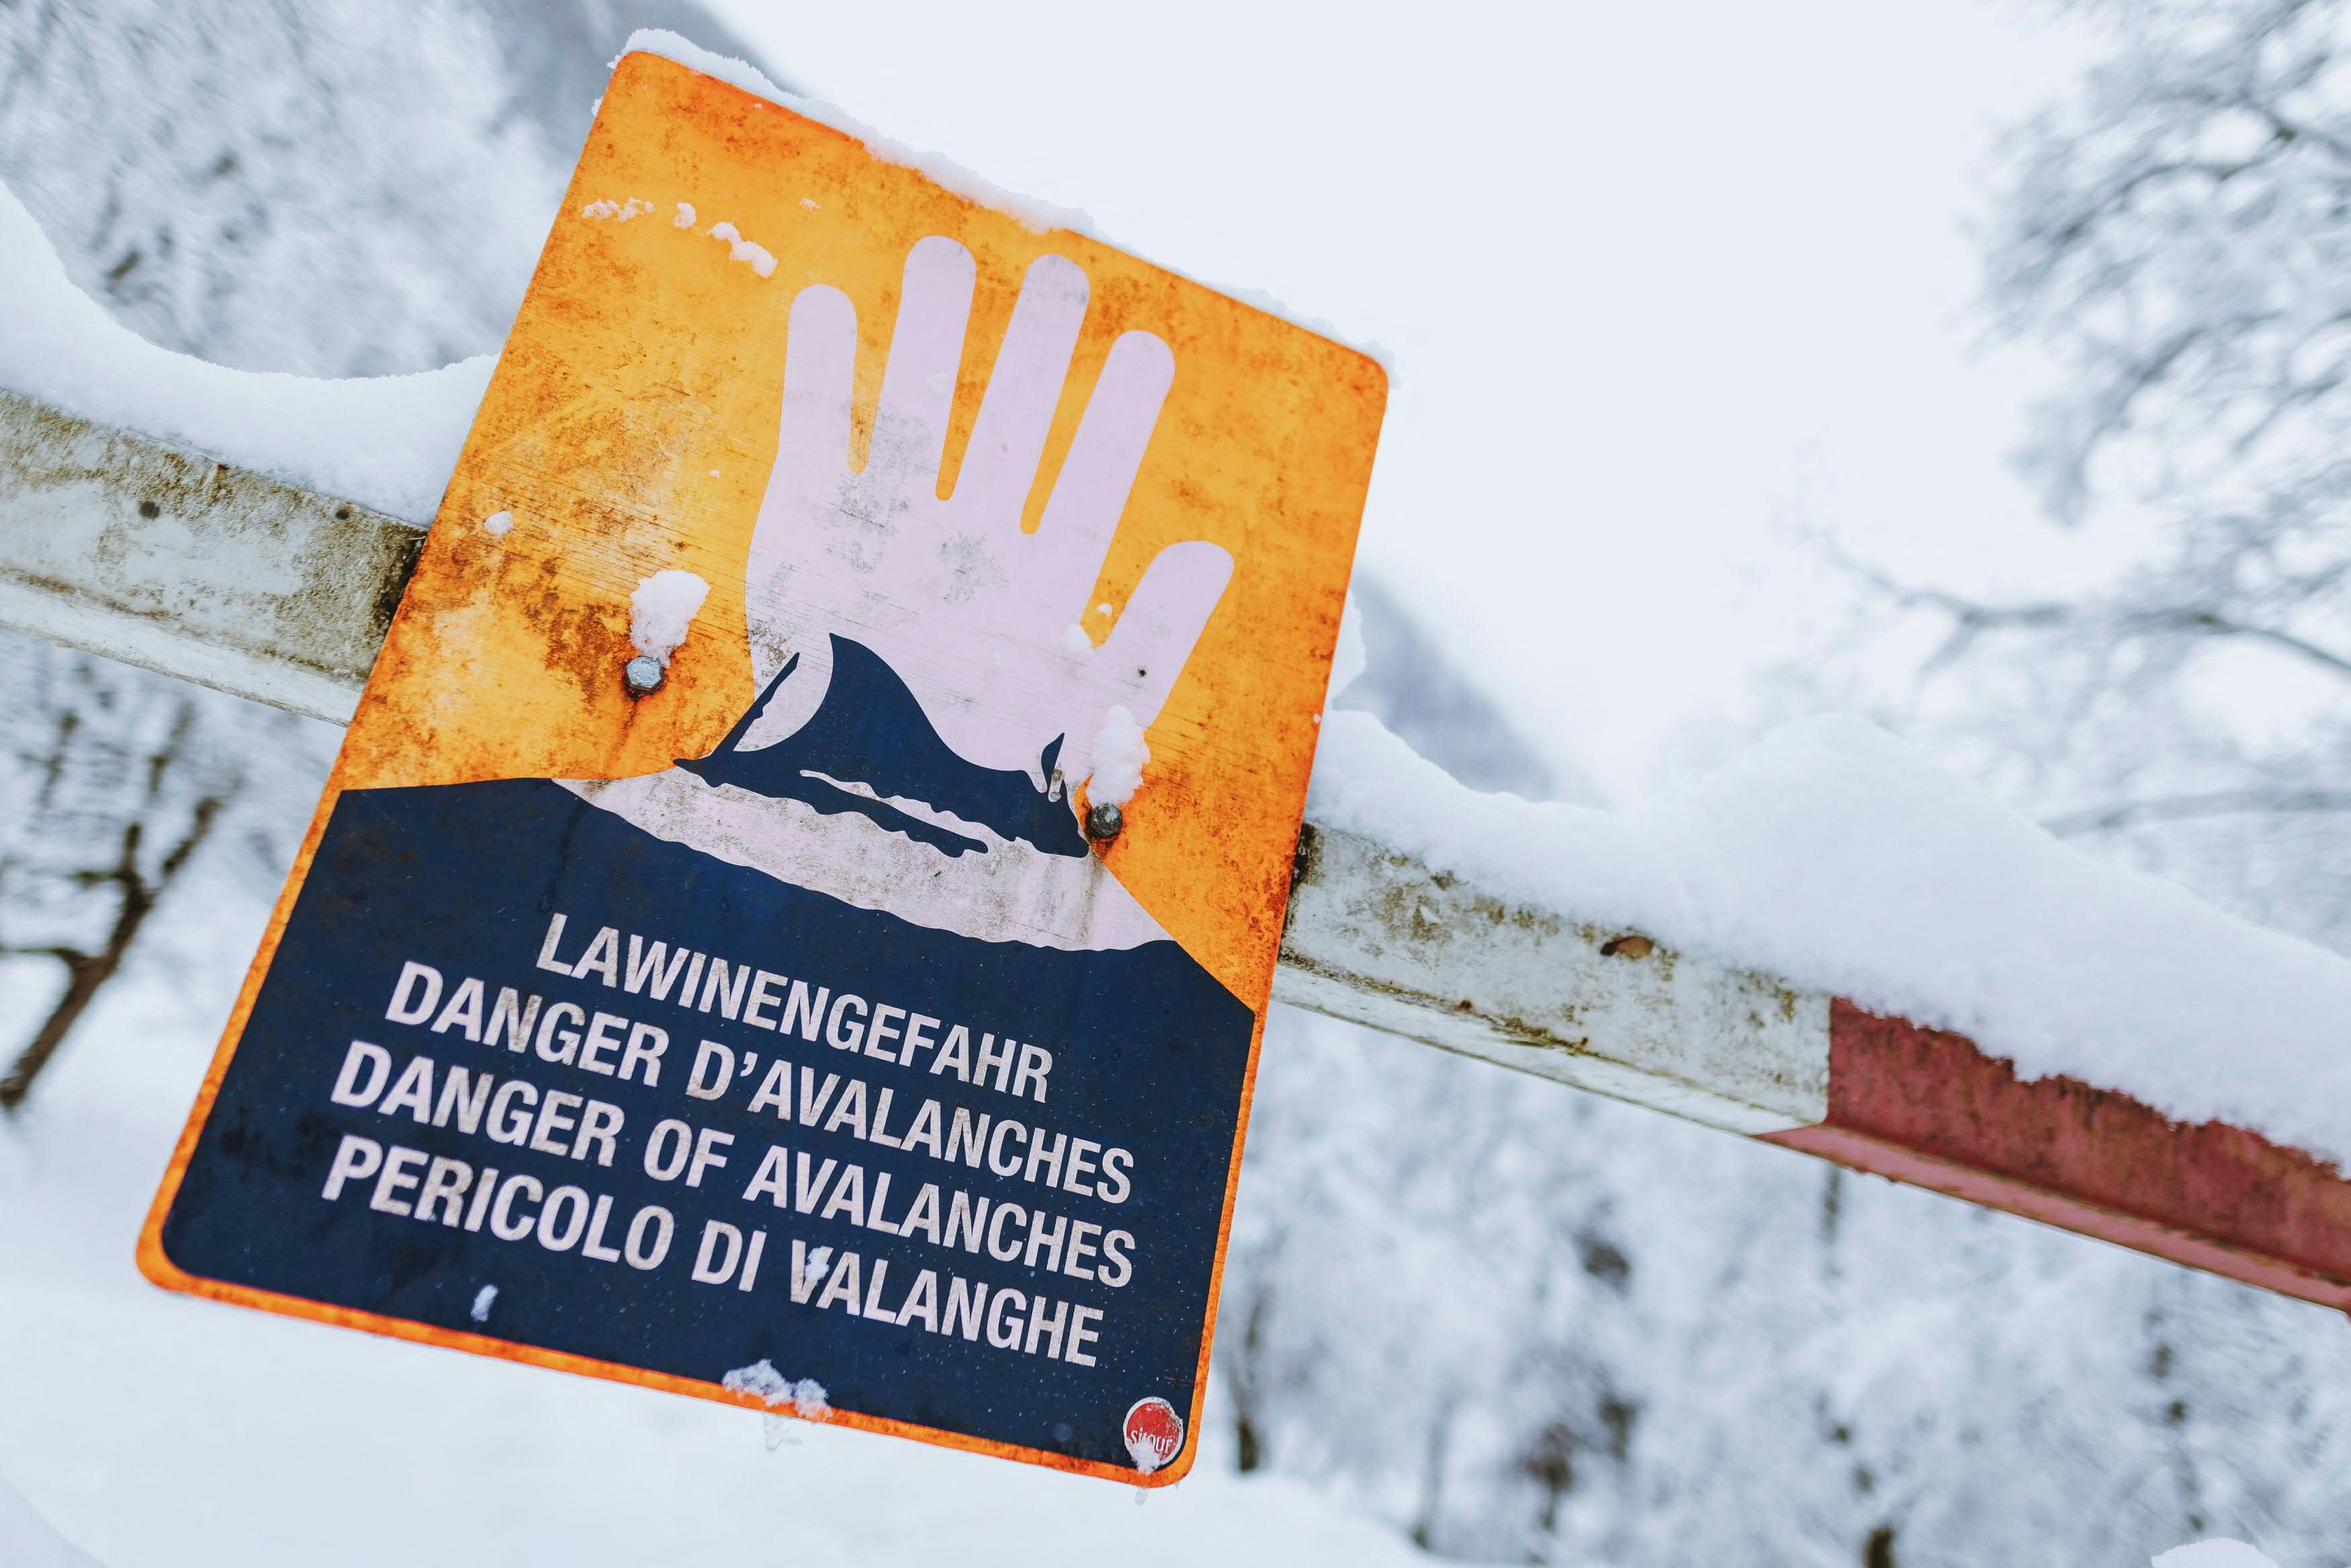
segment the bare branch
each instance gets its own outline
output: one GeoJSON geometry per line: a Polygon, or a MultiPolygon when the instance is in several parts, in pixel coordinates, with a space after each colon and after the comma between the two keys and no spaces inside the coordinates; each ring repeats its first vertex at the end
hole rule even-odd
{"type": "Polygon", "coordinates": [[[2042,826],[2058,837],[2073,837],[2108,832],[2143,824],[2244,815],[2294,815],[2351,812],[2351,791],[2317,789],[2242,789],[2148,798],[2044,818],[2042,826]]]}
{"type": "Polygon", "coordinates": [[[2141,639],[2170,634],[2203,639],[2238,639],[2280,650],[2337,677],[2351,679],[2351,658],[2298,635],[2195,607],[2160,606],[2142,607],[2087,600],[1991,605],[1943,589],[1900,583],[1880,573],[1865,569],[1865,576],[1901,607],[1931,609],[1949,617],[1955,625],[1953,638],[1927,662],[1928,670],[1949,662],[1980,633],[2000,630],[2094,629],[2118,640],[2141,639]]]}
{"type": "Polygon", "coordinates": [[[81,950],[59,945],[34,945],[21,946],[0,944],[0,959],[22,957],[40,957],[57,960],[68,965],[86,961],[89,956],[81,950]]]}
{"type": "MultiPolygon", "coordinates": [[[[14,1113],[25,1103],[36,1081],[104,986],[119,971],[159,901],[212,832],[232,789],[221,795],[208,794],[195,802],[187,828],[164,856],[152,882],[139,865],[147,823],[136,815],[124,826],[114,867],[99,877],[120,887],[120,899],[103,945],[94,953],[53,950],[68,972],[66,989],[0,1082],[0,1113],[14,1113]]],[[[147,799],[151,805],[172,762],[176,760],[194,722],[193,705],[182,704],[165,746],[152,757],[147,799]]]]}

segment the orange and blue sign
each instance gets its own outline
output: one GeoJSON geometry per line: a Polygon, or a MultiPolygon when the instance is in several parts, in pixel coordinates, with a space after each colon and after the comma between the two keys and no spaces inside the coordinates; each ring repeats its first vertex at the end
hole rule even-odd
{"type": "Polygon", "coordinates": [[[1071,231],[1038,229],[787,108],[652,53],[623,57],[412,583],[141,1241],[141,1268],[167,1287],[434,1344],[1157,1485],[1189,1469],[1251,1082],[1329,667],[1385,389],[1363,354],[1071,231]]]}

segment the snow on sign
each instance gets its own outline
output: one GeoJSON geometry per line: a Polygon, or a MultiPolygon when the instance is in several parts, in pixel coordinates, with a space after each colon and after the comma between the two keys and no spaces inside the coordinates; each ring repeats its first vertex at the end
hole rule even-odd
{"type": "Polygon", "coordinates": [[[141,1267],[168,1287],[434,1344],[931,1439],[1134,1482],[1187,1469],[1258,1037],[1385,380],[1364,355],[1072,232],[1040,230],[806,116],[664,57],[622,58],[455,478],[141,1241],[141,1267]]]}

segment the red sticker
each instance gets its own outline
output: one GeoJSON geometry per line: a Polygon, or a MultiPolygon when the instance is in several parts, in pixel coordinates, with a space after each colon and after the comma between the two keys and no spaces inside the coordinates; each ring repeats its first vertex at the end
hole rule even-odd
{"type": "Polygon", "coordinates": [[[1184,1423],[1169,1402],[1156,1396],[1138,1400],[1126,1414],[1123,1437],[1129,1452],[1140,1471],[1148,1475],[1165,1465],[1180,1450],[1184,1440],[1184,1423]]]}

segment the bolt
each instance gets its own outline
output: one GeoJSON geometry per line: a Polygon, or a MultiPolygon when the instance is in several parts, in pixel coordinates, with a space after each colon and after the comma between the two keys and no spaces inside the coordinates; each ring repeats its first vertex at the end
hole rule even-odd
{"type": "Polygon", "coordinates": [[[1117,805],[1103,803],[1089,805],[1084,823],[1084,831],[1089,838],[1099,843],[1106,844],[1119,836],[1123,826],[1123,813],[1117,805]]]}
{"type": "Polygon", "coordinates": [[[646,655],[641,655],[629,660],[624,668],[624,683],[632,696],[642,697],[658,691],[664,683],[664,670],[661,661],[646,655]]]}

